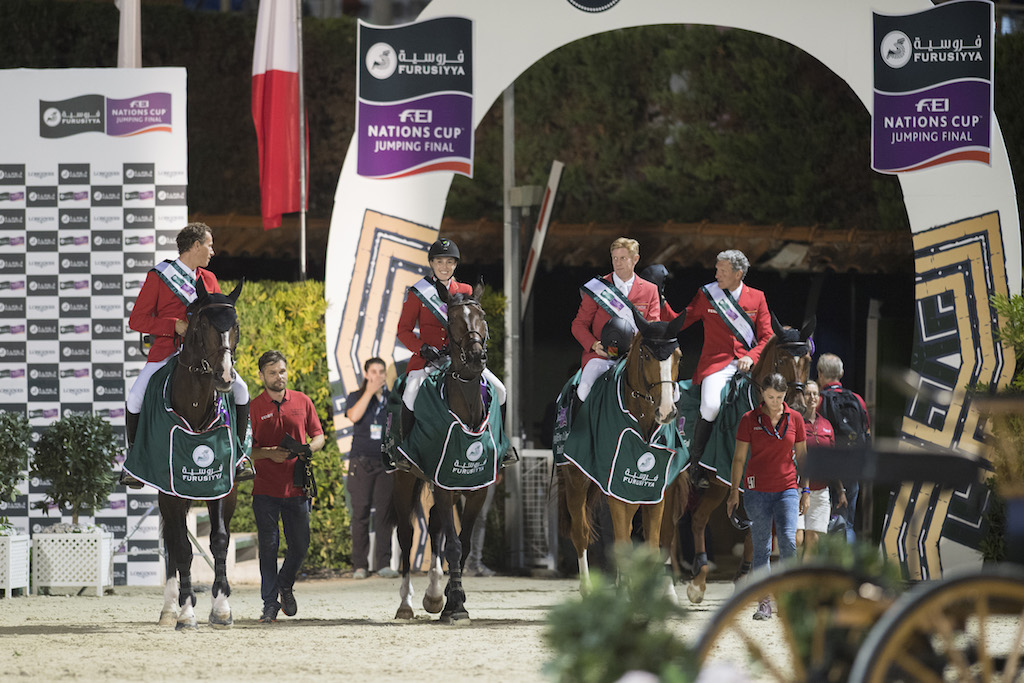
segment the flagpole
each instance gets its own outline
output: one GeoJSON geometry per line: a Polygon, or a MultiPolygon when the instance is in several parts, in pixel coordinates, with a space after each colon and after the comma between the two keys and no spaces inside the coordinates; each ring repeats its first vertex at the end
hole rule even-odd
{"type": "Polygon", "coordinates": [[[302,32],[302,0],[295,0],[296,8],[296,22],[298,53],[298,74],[299,158],[300,169],[299,178],[300,200],[300,280],[304,281],[306,277],[306,213],[307,199],[306,156],[307,152],[306,141],[306,130],[304,99],[303,39],[302,32]]]}

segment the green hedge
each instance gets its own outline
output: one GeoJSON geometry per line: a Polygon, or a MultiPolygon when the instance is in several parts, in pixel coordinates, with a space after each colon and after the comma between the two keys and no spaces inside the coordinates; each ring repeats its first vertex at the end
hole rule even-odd
{"type": "MultiPolygon", "coordinates": [[[[240,338],[236,353],[236,369],[247,382],[252,397],[263,391],[258,375],[257,359],[267,350],[276,349],[282,352],[288,361],[288,387],[307,394],[316,406],[327,440],[325,448],[314,456],[314,470],[319,495],[311,515],[311,542],[304,568],[310,570],[325,568],[341,569],[351,565],[350,519],[346,506],[340,453],[335,441],[328,376],[324,318],[326,307],[324,283],[308,280],[299,284],[261,281],[246,282],[236,304],[240,321],[240,338]]],[[[238,505],[232,526],[235,531],[256,531],[251,508],[251,481],[241,484],[238,505]]],[[[220,286],[229,292],[237,282],[223,281],[220,286]]]]}

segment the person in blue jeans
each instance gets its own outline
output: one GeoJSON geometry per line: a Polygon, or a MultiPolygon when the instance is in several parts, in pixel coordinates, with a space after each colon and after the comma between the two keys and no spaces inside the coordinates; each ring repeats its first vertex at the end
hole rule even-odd
{"type": "Polygon", "coordinates": [[[297,605],[294,595],[294,582],[308,550],[310,540],[309,507],[305,491],[294,483],[294,472],[299,459],[280,445],[286,434],[309,447],[310,454],[324,448],[325,440],[321,423],[311,400],[301,392],[287,389],[287,362],[279,351],[271,350],[263,354],[258,361],[259,376],[265,390],[250,403],[250,418],[252,426],[252,456],[257,468],[253,488],[252,508],[257,528],[263,609],[259,623],[274,623],[280,609],[287,617],[297,614],[297,605]],[[279,520],[284,531],[288,551],[282,565],[278,570],[279,520]]]}
{"type": "MultiPolygon", "coordinates": [[[[742,485],[744,507],[751,524],[750,528],[753,544],[753,566],[755,570],[769,567],[773,524],[776,532],[780,556],[785,559],[795,556],[797,517],[806,510],[809,499],[809,487],[799,485],[798,466],[806,456],[806,432],[802,416],[786,404],[787,381],[780,373],[768,375],[762,386],[761,405],[745,414],[739,423],[731,472],[732,483],[727,502],[727,512],[731,516],[739,503],[739,490],[742,485]]],[[[769,597],[760,600],[754,619],[763,620],[772,617],[769,597]]]]}

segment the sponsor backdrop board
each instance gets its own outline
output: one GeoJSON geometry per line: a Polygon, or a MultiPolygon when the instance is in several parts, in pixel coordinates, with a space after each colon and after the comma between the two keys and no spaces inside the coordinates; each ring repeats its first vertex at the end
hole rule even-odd
{"type": "MultiPolygon", "coordinates": [[[[0,157],[0,409],[28,415],[35,440],[55,419],[77,413],[97,413],[107,418],[120,435],[123,431],[126,392],[145,362],[138,334],[127,329],[127,318],[147,272],[157,261],[176,256],[175,235],[187,222],[186,72],[183,68],[137,69],[0,70],[0,89],[12,94],[0,110],[0,129],[5,131],[0,157]]],[[[115,534],[114,584],[155,585],[161,581],[156,496],[150,490],[134,491],[116,487],[105,507],[79,519],[106,527],[115,534]]],[[[22,533],[36,533],[45,526],[72,520],[67,510],[38,510],[34,504],[45,500],[43,481],[26,480],[15,503],[0,504],[0,509],[22,533]]]]}

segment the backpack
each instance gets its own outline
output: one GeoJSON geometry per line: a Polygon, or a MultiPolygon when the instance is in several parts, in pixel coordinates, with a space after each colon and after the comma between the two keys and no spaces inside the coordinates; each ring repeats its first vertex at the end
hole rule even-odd
{"type": "Polygon", "coordinates": [[[822,390],[820,412],[832,424],[835,434],[836,446],[846,448],[863,445],[867,442],[867,432],[868,416],[854,392],[839,388],[822,390]]]}

